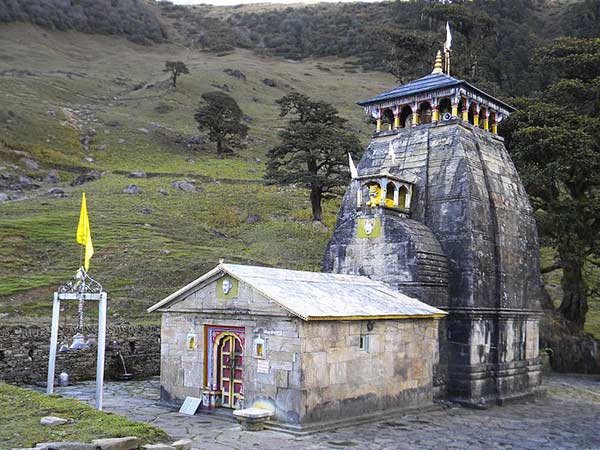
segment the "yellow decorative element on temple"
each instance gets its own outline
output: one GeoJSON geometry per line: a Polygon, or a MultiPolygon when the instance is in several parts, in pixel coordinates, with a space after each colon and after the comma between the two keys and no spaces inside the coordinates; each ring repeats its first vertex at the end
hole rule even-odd
{"type": "Polygon", "coordinates": [[[465,109],[463,109],[462,114],[462,120],[467,122],[468,120],[468,111],[465,107],[465,109]]]}
{"type": "Polygon", "coordinates": [[[419,123],[419,114],[417,113],[413,113],[413,119],[412,124],[414,125],[418,125],[419,123]]]}
{"type": "Polygon", "coordinates": [[[439,110],[436,108],[432,110],[432,122],[435,122],[439,121],[439,110]]]}
{"type": "Polygon", "coordinates": [[[497,125],[494,123],[491,128],[491,130],[493,134],[497,134],[497,125]]]}
{"type": "Polygon", "coordinates": [[[458,115],[458,106],[457,104],[453,104],[451,108],[451,113],[452,117],[457,117],[458,115]]]}
{"type": "Polygon", "coordinates": [[[489,121],[487,117],[486,116],[483,120],[483,129],[486,131],[490,130],[489,129],[489,121]]]}
{"type": "Polygon", "coordinates": [[[479,127],[479,118],[478,114],[474,114],[473,117],[473,125],[477,127],[478,125],[479,127]]]}
{"type": "Polygon", "coordinates": [[[382,121],[381,119],[377,119],[376,131],[379,132],[382,130],[382,121]]]}
{"type": "Polygon", "coordinates": [[[400,128],[400,119],[399,115],[396,115],[394,118],[394,128],[400,128]]]}
{"type": "Polygon", "coordinates": [[[443,65],[442,60],[441,51],[438,50],[436,56],[434,68],[432,72],[432,74],[443,74],[442,63],[443,65]]]}
{"type": "Polygon", "coordinates": [[[381,199],[381,190],[380,186],[376,183],[372,183],[368,185],[369,189],[369,199],[366,204],[366,206],[368,206],[375,207],[380,205],[381,199]]]}

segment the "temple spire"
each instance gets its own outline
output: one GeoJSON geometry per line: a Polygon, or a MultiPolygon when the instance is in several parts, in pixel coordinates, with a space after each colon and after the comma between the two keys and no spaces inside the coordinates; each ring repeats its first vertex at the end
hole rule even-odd
{"type": "Polygon", "coordinates": [[[441,51],[438,50],[436,56],[434,68],[432,72],[432,74],[441,74],[443,73],[442,64],[442,60],[441,51]]]}

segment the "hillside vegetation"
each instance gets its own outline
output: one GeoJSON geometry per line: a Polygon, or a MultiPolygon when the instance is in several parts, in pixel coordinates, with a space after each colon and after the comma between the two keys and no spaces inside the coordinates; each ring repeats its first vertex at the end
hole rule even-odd
{"type": "Polygon", "coordinates": [[[82,190],[86,192],[96,255],[92,258],[90,274],[99,280],[109,293],[112,320],[157,321],[145,313],[145,308],[217,264],[219,259],[300,269],[317,270],[339,205],[335,200],[324,205],[324,225],[313,225],[308,194],[302,188],[265,186],[262,180],[266,152],[276,141],[276,130],[284,125],[276,100],[294,89],[334,104],[366,144],[371,131],[355,101],[392,86],[393,77],[380,73],[347,72],[343,60],[333,58],[290,62],[241,50],[222,56],[188,50],[175,45],[140,46],[116,37],[83,34],[76,32],[52,32],[29,25],[6,25],[0,28],[0,69],[3,100],[0,104],[0,172],[30,176],[41,188],[17,194],[28,199],[1,204],[0,225],[0,305],[3,321],[49,321],[51,291],[74,274],[81,256],[74,238],[82,190]],[[230,91],[242,108],[250,128],[249,147],[233,158],[217,159],[213,145],[198,137],[193,114],[202,93],[218,89],[230,91]],[[180,78],[174,91],[162,69],[166,59],[184,59],[192,74],[180,78]],[[74,188],[68,184],[79,174],[93,169],[103,173],[100,179],[74,188]],[[191,180],[198,192],[186,192],[170,187],[173,180],[191,180]],[[59,169],[60,183],[52,184],[43,181],[49,169],[59,169]],[[61,186],[68,197],[44,195],[51,187],[61,186]],[[142,189],[140,194],[123,194],[123,187],[133,183],[142,189]],[[128,179],[127,173],[142,170],[148,178],[128,179]],[[39,171],[26,168],[25,157],[38,163],[39,171]],[[227,74],[226,69],[242,71],[245,80],[227,74]],[[81,137],[89,137],[86,151],[81,137]]]}

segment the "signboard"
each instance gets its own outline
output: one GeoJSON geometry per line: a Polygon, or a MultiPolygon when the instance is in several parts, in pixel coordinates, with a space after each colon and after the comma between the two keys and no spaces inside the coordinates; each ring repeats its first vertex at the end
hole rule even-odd
{"type": "Polygon", "coordinates": [[[269,372],[269,361],[267,360],[257,360],[257,373],[268,374],[269,372]]]}
{"type": "Polygon", "coordinates": [[[200,398],[190,397],[188,395],[180,408],[179,413],[181,414],[190,415],[194,415],[196,412],[201,403],[201,399],[200,398]]]}

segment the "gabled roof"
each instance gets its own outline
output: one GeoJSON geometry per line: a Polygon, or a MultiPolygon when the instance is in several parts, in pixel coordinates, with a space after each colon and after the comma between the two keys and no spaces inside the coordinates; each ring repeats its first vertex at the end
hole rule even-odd
{"type": "Polygon", "coordinates": [[[363,276],[358,276],[290,270],[231,264],[220,264],[216,268],[149,308],[148,312],[164,308],[227,273],[241,282],[246,283],[289,312],[304,320],[345,320],[444,317],[445,312],[394,290],[382,283],[363,276]]]}
{"type": "Polygon", "coordinates": [[[410,95],[418,93],[442,88],[461,84],[465,81],[456,79],[448,75],[441,73],[443,74],[431,74],[399,86],[391,90],[366,100],[357,103],[362,106],[367,104],[410,95]]]}

